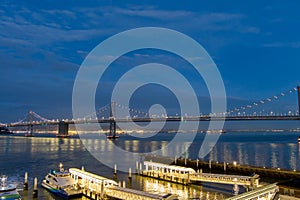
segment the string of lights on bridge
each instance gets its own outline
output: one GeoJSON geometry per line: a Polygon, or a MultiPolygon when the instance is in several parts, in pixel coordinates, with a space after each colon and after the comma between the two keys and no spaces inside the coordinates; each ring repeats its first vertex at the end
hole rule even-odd
{"type": "Polygon", "coordinates": [[[132,108],[130,108],[127,106],[122,105],[116,102],[111,103],[107,104],[106,105],[98,109],[97,111],[92,113],[92,114],[87,115],[82,119],[97,119],[105,114],[106,114],[112,110],[110,110],[113,103],[117,107],[123,109],[133,114],[140,114],[144,116],[142,117],[147,117],[149,114],[146,112],[142,111],[132,108]]]}
{"type": "MultiPolygon", "coordinates": [[[[144,117],[151,117],[148,112],[145,112],[137,109],[122,105],[116,102],[112,102],[114,103],[109,103],[102,107],[98,109],[97,110],[97,111],[83,117],[84,118],[78,119],[72,119],[72,121],[89,120],[103,118],[101,119],[109,118],[109,116],[108,112],[111,112],[112,106],[112,104],[120,109],[126,110],[127,112],[133,116],[144,117]]],[[[204,116],[219,116],[223,117],[231,115],[231,117],[233,113],[237,113],[239,115],[240,113],[250,109],[253,109],[260,106],[280,99],[285,96],[294,92],[297,91],[297,87],[289,90],[280,93],[280,94],[258,101],[242,106],[220,113],[211,113],[204,116]]],[[[59,121],[58,119],[54,120],[55,119],[51,120],[41,116],[33,111],[29,111],[25,116],[24,118],[16,122],[10,123],[12,125],[16,125],[24,123],[33,122],[50,122],[59,121]]],[[[7,124],[1,123],[0,122],[0,126],[4,126],[7,124]]],[[[163,114],[161,115],[167,117],[167,114],[163,114]]],[[[71,120],[65,119],[63,120],[67,121],[71,120]]],[[[205,115],[200,115],[203,116],[205,115]]]]}
{"type": "Polygon", "coordinates": [[[97,111],[87,115],[82,118],[84,119],[98,119],[98,116],[102,116],[100,115],[105,112],[110,111],[111,102],[110,104],[109,102],[109,104],[107,104],[104,106],[98,109],[97,110],[97,111]]]}
{"type": "MultiPolygon", "coordinates": [[[[281,94],[275,95],[274,96],[258,101],[256,101],[251,104],[249,104],[239,107],[227,111],[226,114],[229,115],[233,113],[239,113],[249,109],[254,109],[252,108],[258,107],[264,104],[272,102],[276,100],[278,100],[283,97],[296,91],[297,91],[297,88],[294,88],[289,90],[279,93],[281,94]]],[[[218,113],[219,115],[224,113],[218,113]]]]}
{"type": "MultiPolygon", "coordinates": [[[[213,116],[223,116],[230,115],[233,113],[237,113],[237,114],[244,111],[256,108],[263,105],[279,100],[283,97],[284,97],[297,91],[297,89],[296,87],[289,90],[284,91],[276,95],[257,101],[254,102],[249,104],[234,108],[235,109],[228,110],[225,112],[215,113],[211,113],[208,115],[213,116]]],[[[140,114],[144,117],[149,117],[149,113],[147,112],[142,111],[119,104],[116,102],[115,101],[117,107],[124,109],[126,109],[133,114],[140,114]]],[[[289,116],[291,113],[291,111],[289,111],[289,116]]],[[[110,104],[109,104],[105,106],[110,106],[110,104]]],[[[167,116],[166,113],[165,116],[167,116]]]]}
{"type": "Polygon", "coordinates": [[[129,106],[124,106],[120,104],[116,103],[116,107],[117,106],[122,109],[125,109],[132,113],[139,114],[143,115],[145,117],[149,117],[149,113],[147,112],[142,111],[132,108],[127,107],[129,106]]]}
{"type": "MultiPolygon", "coordinates": [[[[298,90],[296,89],[298,88],[292,88],[292,89],[285,91],[271,97],[260,100],[249,104],[234,108],[225,112],[215,113],[211,113],[208,115],[213,116],[220,116],[233,115],[231,114],[236,113],[238,114],[241,112],[258,107],[277,100],[281,99],[281,98],[293,93],[298,90]]],[[[116,102],[114,102],[117,107],[127,110],[129,113],[139,115],[143,115],[139,117],[150,117],[148,112],[145,112],[137,109],[122,105],[116,102]]],[[[97,119],[97,115],[100,116],[101,116],[102,113],[109,111],[111,104],[108,104],[102,107],[103,108],[98,109],[98,112],[91,115],[88,116],[90,116],[94,115],[97,119]]],[[[162,114],[162,116],[167,116],[166,114],[162,114]]],[[[91,118],[87,116],[86,119],[91,118]]],[[[289,114],[291,114],[291,111],[289,111],[289,114]]]]}
{"type": "Polygon", "coordinates": [[[54,120],[50,120],[39,115],[33,111],[29,111],[25,116],[24,118],[16,122],[12,123],[11,124],[11,125],[15,125],[29,122],[34,121],[45,122],[49,122],[54,120]],[[35,118],[38,120],[33,120],[35,118]]]}

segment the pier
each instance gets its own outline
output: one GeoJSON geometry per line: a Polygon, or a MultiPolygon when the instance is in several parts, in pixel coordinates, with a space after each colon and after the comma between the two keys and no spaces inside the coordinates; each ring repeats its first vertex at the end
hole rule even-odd
{"type": "Polygon", "coordinates": [[[185,158],[181,158],[175,157],[176,158],[167,157],[163,157],[149,154],[144,156],[144,160],[149,161],[168,164],[185,167],[194,169],[196,171],[202,169],[205,173],[228,174],[237,174],[245,176],[248,176],[252,174],[259,174],[260,178],[274,179],[283,180],[288,180],[294,178],[300,178],[300,172],[295,170],[288,170],[277,168],[272,168],[262,167],[256,166],[242,165],[236,162],[221,162],[209,160],[210,161],[198,160],[200,159],[194,160],[185,158]]]}
{"type": "Polygon", "coordinates": [[[204,169],[202,170],[206,172],[219,173],[236,174],[245,175],[254,174],[259,174],[261,178],[275,179],[286,180],[293,178],[300,178],[300,172],[298,171],[292,170],[288,170],[277,168],[272,168],[253,166],[241,165],[235,162],[230,163],[226,162],[220,163],[221,162],[211,161],[202,161],[198,160],[182,159],[177,159],[176,161],[177,165],[182,166],[190,167],[194,169],[204,169]]]}
{"type": "Polygon", "coordinates": [[[90,198],[95,200],[99,200],[107,198],[107,197],[128,200],[136,199],[139,200],[172,200],[178,198],[174,195],[170,194],[160,195],[156,194],[152,194],[147,192],[121,187],[119,185],[116,181],[82,170],[74,168],[70,168],[69,171],[71,174],[72,178],[74,178],[82,189],[84,195],[90,198]]]}
{"type": "Polygon", "coordinates": [[[259,185],[259,175],[255,174],[248,176],[233,175],[223,174],[217,174],[197,172],[191,168],[173,165],[169,165],[150,161],[144,161],[145,170],[140,171],[141,175],[172,182],[183,184],[189,184],[206,182],[211,183],[226,184],[239,185],[243,186],[247,188],[247,192],[227,199],[225,200],[274,200],[276,196],[279,196],[279,188],[276,183],[271,184],[263,186],[259,185]],[[252,189],[249,192],[248,189],[252,189]]]}
{"type": "Polygon", "coordinates": [[[142,170],[141,175],[147,176],[177,183],[185,184],[200,183],[204,182],[224,184],[241,185],[247,188],[255,188],[259,186],[259,175],[255,174],[251,176],[230,175],[226,174],[217,174],[197,172],[194,169],[186,167],[171,165],[164,164],[150,161],[144,161],[145,170],[142,170]]]}

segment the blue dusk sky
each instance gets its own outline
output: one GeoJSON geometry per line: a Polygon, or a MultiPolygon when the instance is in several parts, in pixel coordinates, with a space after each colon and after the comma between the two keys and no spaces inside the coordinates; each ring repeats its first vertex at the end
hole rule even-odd
{"type": "MultiPolygon", "coordinates": [[[[30,109],[47,118],[72,118],[72,89],[77,72],[81,64],[90,51],[102,41],[120,32],[135,28],[146,27],[162,27],[171,29],[184,33],[202,45],[214,60],[222,76],[226,90],[230,109],[245,103],[263,99],[293,88],[300,84],[300,1],[188,1],[166,0],[162,1],[138,0],[96,0],[78,1],[70,0],[60,1],[54,0],[32,1],[10,1],[2,0],[0,6],[0,72],[1,76],[0,87],[1,91],[0,100],[0,122],[12,122],[22,118],[30,109]]],[[[295,94],[290,101],[278,101],[278,107],[286,106],[290,109],[294,109],[297,103],[295,94]]],[[[206,94],[197,94],[202,97],[206,94]]]]}

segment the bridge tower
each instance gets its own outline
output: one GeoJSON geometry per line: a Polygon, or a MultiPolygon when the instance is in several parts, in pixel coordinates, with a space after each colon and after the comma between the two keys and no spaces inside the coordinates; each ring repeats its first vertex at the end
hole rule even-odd
{"type": "Polygon", "coordinates": [[[111,102],[110,107],[110,115],[109,119],[110,123],[110,131],[108,137],[107,135],[107,139],[115,139],[119,137],[116,134],[116,117],[115,119],[116,113],[116,102],[111,102]]]}
{"type": "Polygon", "coordinates": [[[298,115],[300,115],[300,86],[297,86],[298,98],[298,115]]]}
{"type": "Polygon", "coordinates": [[[27,129],[28,133],[24,135],[27,137],[32,137],[33,135],[33,111],[29,111],[27,115],[28,127],[27,129]]]}

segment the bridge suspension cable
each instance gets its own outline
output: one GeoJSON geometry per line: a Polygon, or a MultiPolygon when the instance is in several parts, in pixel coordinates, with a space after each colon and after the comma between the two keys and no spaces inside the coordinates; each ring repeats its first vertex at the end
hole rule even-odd
{"type": "Polygon", "coordinates": [[[109,111],[110,107],[111,104],[109,104],[111,103],[107,104],[104,106],[98,109],[96,109],[98,110],[94,112],[83,117],[83,119],[98,119],[98,116],[102,116],[100,115],[108,111],[109,111]]]}
{"type": "MultiPolygon", "coordinates": [[[[281,99],[281,98],[293,93],[298,90],[297,89],[296,87],[289,90],[285,91],[273,96],[261,100],[255,101],[252,103],[247,104],[233,109],[228,110],[224,113],[212,113],[209,115],[214,116],[224,116],[239,112],[247,110],[256,108],[262,105],[281,99]]],[[[149,116],[148,112],[144,112],[133,108],[129,108],[128,106],[124,106],[120,104],[116,103],[116,104],[119,108],[126,109],[131,112],[133,113],[145,115],[143,116],[145,117],[149,116]]]]}
{"type": "Polygon", "coordinates": [[[27,114],[24,118],[16,122],[11,123],[11,125],[15,125],[20,124],[25,122],[27,118],[27,114]]]}
{"type": "MultiPolygon", "coordinates": [[[[298,90],[296,87],[295,88],[282,92],[277,95],[257,101],[254,102],[246,105],[234,108],[235,109],[228,110],[224,113],[212,113],[209,115],[214,116],[224,116],[229,115],[236,112],[239,112],[254,108],[273,101],[278,100],[281,98],[298,90]]],[[[49,122],[53,120],[45,118],[33,111],[29,111],[24,118],[16,122],[10,123],[12,125],[16,125],[24,123],[29,123],[33,121],[49,122]],[[33,120],[34,118],[38,120],[33,120]]],[[[95,112],[85,116],[84,117],[83,119],[98,119],[98,115],[99,116],[106,114],[108,118],[110,115],[111,103],[104,105],[95,112]]],[[[122,105],[114,101],[115,107],[116,105],[119,109],[123,109],[127,111],[131,114],[136,115],[140,117],[150,117],[148,112],[142,111],[137,109],[122,105]]],[[[0,126],[6,126],[6,124],[0,122],[0,126]]]]}
{"type": "Polygon", "coordinates": [[[40,120],[45,122],[52,121],[48,119],[43,117],[32,111],[30,111],[29,114],[31,114],[38,119],[40,119],[40,120]]]}
{"type": "MultiPolygon", "coordinates": [[[[85,116],[84,115],[84,119],[98,119],[98,117],[104,114],[106,114],[108,118],[110,114],[110,112],[109,114],[111,107],[111,103],[110,103],[98,109],[97,110],[97,111],[85,116]]],[[[137,109],[131,108],[130,108],[127,106],[122,105],[116,102],[113,102],[117,108],[118,107],[119,109],[123,109],[130,112],[130,113],[138,115],[142,115],[143,117],[147,117],[149,115],[148,113],[137,109]]]]}
{"type": "Polygon", "coordinates": [[[296,91],[297,91],[297,88],[293,88],[293,89],[288,90],[280,93],[280,94],[264,99],[242,106],[229,110],[228,110],[226,114],[229,114],[246,110],[254,108],[273,101],[278,100],[283,97],[296,91]]]}
{"type": "Polygon", "coordinates": [[[33,121],[47,122],[52,121],[48,119],[44,117],[43,117],[36,113],[32,111],[29,111],[24,117],[24,118],[16,122],[11,123],[11,125],[16,125],[24,123],[31,123],[33,121]],[[35,118],[38,120],[33,120],[35,118]]]}
{"type": "Polygon", "coordinates": [[[116,102],[116,106],[119,108],[126,110],[130,112],[138,115],[139,114],[143,115],[143,117],[148,117],[146,116],[150,117],[149,116],[148,112],[145,112],[137,109],[131,108],[127,106],[122,105],[116,102]]]}

